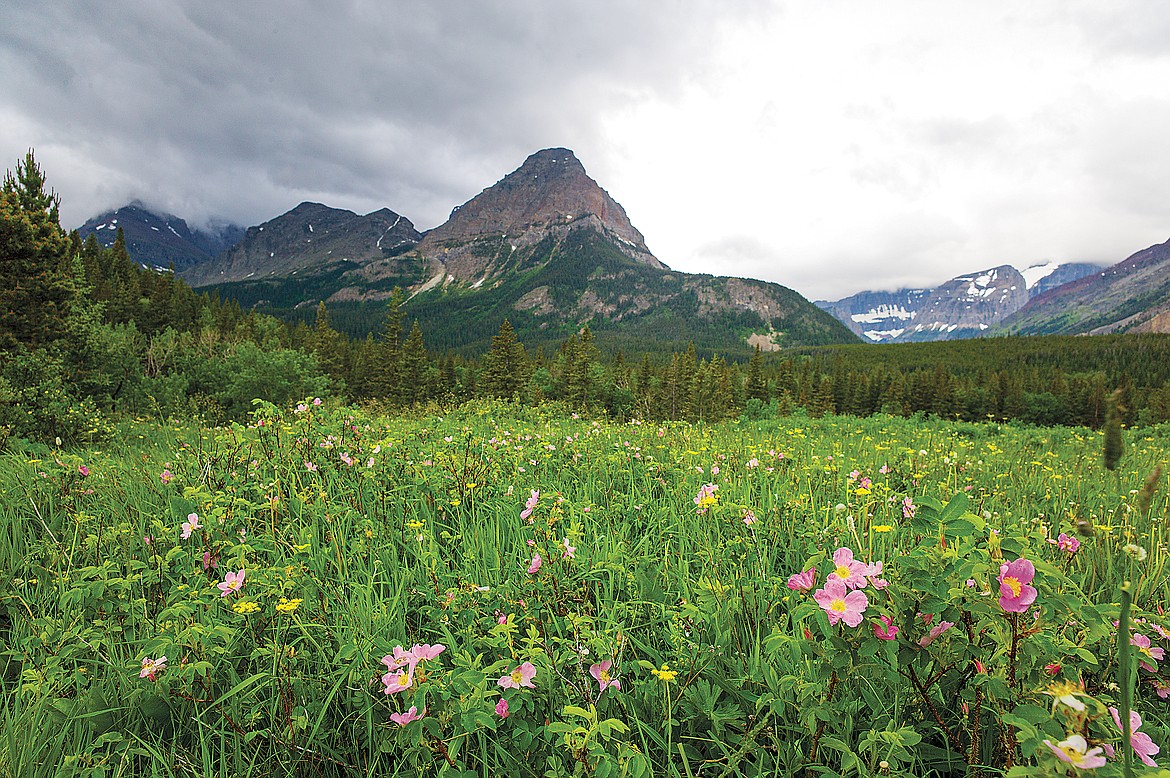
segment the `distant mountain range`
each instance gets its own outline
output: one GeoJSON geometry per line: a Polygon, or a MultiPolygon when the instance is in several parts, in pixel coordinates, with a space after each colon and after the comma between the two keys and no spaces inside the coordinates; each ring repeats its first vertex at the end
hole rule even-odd
{"type": "Polygon", "coordinates": [[[919,342],[977,337],[998,333],[1001,322],[1025,306],[1031,298],[1065,283],[1101,270],[1101,266],[1085,263],[1061,263],[1052,262],[1019,270],[1007,264],[951,279],[936,287],[924,289],[902,289],[891,292],[866,291],[833,302],[817,301],[816,305],[831,313],[867,342],[919,342]]]}
{"type": "Polygon", "coordinates": [[[186,221],[176,216],[153,212],[137,200],[116,210],[104,213],[88,220],[78,230],[83,240],[92,234],[104,248],[112,246],[118,229],[122,228],[130,256],[146,266],[162,270],[173,269],[178,272],[210,260],[237,243],[245,236],[244,227],[227,223],[217,223],[206,229],[190,229],[186,221]]]}
{"type": "Polygon", "coordinates": [[[571,150],[555,147],[532,154],[520,167],[461,206],[439,227],[421,234],[405,216],[385,208],[364,215],[307,202],[263,224],[246,229],[226,224],[193,231],[182,218],[153,212],[137,202],[87,221],[80,231],[109,246],[121,227],[131,256],[145,266],[175,270],[194,287],[210,289],[255,309],[304,320],[319,301],[326,301],[333,321],[355,336],[380,329],[385,301],[396,286],[407,292],[406,316],[419,319],[431,347],[483,350],[504,318],[510,319],[519,336],[531,345],[555,344],[588,323],[599,343],[632,351],[682,349],[691,341],[701,350],[743,354],[755,344],[764,349],[861,341],[875,343],[939,340],[1008,334],[1170,331],[1170,242],[1147,249],[1114,266],[1052,262],[1019,270],[1007,264],[953,278],[933,288],[862,292],[836,301],[811,303],[788,287],[757,280],[677,272],[656,258],[622,207],[590,177],[571,150]]]}

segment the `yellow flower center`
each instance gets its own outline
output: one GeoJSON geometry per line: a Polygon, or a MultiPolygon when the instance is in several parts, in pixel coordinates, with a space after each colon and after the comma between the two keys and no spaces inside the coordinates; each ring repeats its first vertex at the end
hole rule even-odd
{"type": "Polygon", "coordinates": [[[1004,576],[1002,583],[1008,586],[1011,591],[1011,596],[1014,598],[1020,596],[1022,589],[1022,585],[1020,581],[1014,577],[1008,576],[1004,576]]]}
{"type": "Polygon", "coordinates": [[[405,673],[401,673],[396,680],[397,685],[404,688],[409,687],[411,683],[411,679],[409,675],[405,673]]]}
{"type": "Polygon", "coordinates": [[[849,578],[851,575],[851,570],[848,566],[840,565],[835,568],[835,572],[838,577],[844,580],[849,578]]]}
{"type": "Polygon", "coordinates": [[[511,673],[511,678],[514,683],[519,684],[523,681],[523,676],[521,670],[518,668],[511,673]]]}
{"type": "Polygon", "coordinates": [[[830,610],[836,613],[845,613],[847,609],[844,599],[837,598],[830,601],[830,610]]]}
{"type": "Polygon", "coordinates": [[[609,672],[605,670],[602,670],[599,675],[599,680],[603,682],[609,682],[611,679],[609,672]]]}

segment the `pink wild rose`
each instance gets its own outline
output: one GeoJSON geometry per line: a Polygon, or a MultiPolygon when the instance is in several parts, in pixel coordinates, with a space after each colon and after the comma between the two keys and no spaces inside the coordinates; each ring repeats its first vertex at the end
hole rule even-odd
{"type": "Polygon", "coordinates": [[[1037,590],[1030,585],[1035,575],[1035,570],[1033,565],[1028,559],[1020,558],[1012,562],[1001,564],[999,580],[1000,588],[999,606],[1005,611],[1013,613],[1022,613],[1027,611],[1037,597],[1037,590]]]}
{"type": "Polygon", "coordinates": [[[854,559],[851,549],[844,547],[837,549],[833,556],[834,569],[828,576],[829,580],[839,580],[849,589],[865,588],[867,584],[867,575],[870,569],[869,565],[854,559]]]}
{"type": "Polygon", "coordinates": [[[541,556],[537,553],[533,557],[527,570],[528,574],[536,574],[542,566],[542,561],[541,556]]]}
{"type": "Polygon", "coordinates": [[[196,513],[192,513],[187,516],[188,521],[182,523],[181,539],[189,539],[193,531],[201,528],[198,515],[196,513]]]}
{"type": "Polygon", "coordinates": [[[408,671],[399,669],[385,674],[381,678],[384,688],[383,693],[389,695],[403,692],[409,689],[413,686],[413,674],[408,671]]]}
{"type": "Polygon", "coordinates": [[[520,515],[521,519],[529,521],[531,516],[538,504],[539,500],[539,490],[531,490],[529,498],[526,501],[525,506],[520,515]]]}
{"type": "Polygon", "coordinates": [[[507,700],[501,696],[495,707],[496,714],[502,718],[507,718],[509,714],[509,708],[507,700]]]}
{"type": "Polygon", "coordinates": [[[536,674],[536,669],[531,662],[524,662],[513,670],[510,674],[500,677],[497,681],[497,685],[504,689],[535,688],[533,681],[536,674]]]}
{"type": "Polygon", "coordinates": [[[1078,769],[1093,769],[1103,766],[1107,763],[1106,757],[1102,756],[1103,748],[1099,746],[1090,749],[1085,739],[1079,735],[1074,735],[1054,745],[1048,738],[1042,741],[1058,758],[1078,769]]]}
{"type": "Polygon", "coordinates": [[[1138,649],[1138,657],[1141,668],[1152,673],[1157,673],[1156,661],[1164,661],[1165,654],[1165,650],[1161,647],[1152,646],[1151,642],[1149,637],[1139,633],[1135,633],[1131,638],[1131,645],[1138,649]]]}
{"type": "Polygon", "coordinates": [[[173,479],[173,475],[168,469],[164,469],[160,475],[160,480],[163,485],[169,484],[173,479]]]}
{"type": "Polygon", "coordinates": [[[224,581],[216,585],[221,591],[221,597],[226,597],[241,590],[244,583],[245,575],[245,570],[241,569],[237,572],[227,572],[224,581]]]}
{"type": "Polygon", "coordinates": [[[164,655],[155,659],[145,658],[142,661],[141,669],[139,677],[147,679],[152,682],[156,681],[158,674],[162,672],[166,667],[167,657],[164,655]]]}
{"type": "Polygon", "coordinates": [[[883,615],[879,617],[880,623],[873,624],[874,635],[879,639],[889,641],[895,640],[899,629],[898,627],[893,625],[892,619],[887,616],[883,615]]]}
{"type": "Polygon", "coordinates": [[[416,706],[412,705],[408,711],[404,713],[396,713],[390,714],[389,718],[395,723],[402,727],[425,716],[426,711],[425,707],[420,715],[416,706]]]}
{"type": "Polygon", "coordinates": [[[812,589],[816,583],[816,568],[814,567],[799,573],[790,576],[787,582],[787,586],[790,590],[799,591],[806,591],[812,589]]]}
{"type": "Polygon", "coordinates": [[[861,623],[864,612],[868,605],[868,600],[864,592],[858,591],[849,592],[844,581],[831,575],[822,589],[818,590],[814,593],[814,599],[825,611],[828,616],[830,624],[835,625],[843,619],[849,627],[856,627],[861,623]]]}
{"type": "Polygon", "coordinates": [[[611,660],[606,660],[590,666],[590,674],[599,684],[599,692],[603,692],[611,686],[620,691],[620,680],[612,677],[609,671],[612,665],[611,660]]]}
{"type": "MultiPolygon", "coordinates": [[[[1130,710],[1131,746],[1145,764],[1151,767],[1158,766],[1151,756],[1158,754],[1160,749],[1152,740],[1149,735],[1138,731],[1142,724],[1142,720],[1137,711],[1130,710]]],[[[1122,731],[1122,724],[1119,711],[1114,707],[1110,707],[1109,711],[1119,731],[1122,731]]]]}
{"type": "Polygon", "coordinates": [[[927,647],[944,632],[954,626],[955,622],[940,621],[940,623],[931,628],[928,634],[919,640],[918,642],[921,647],[927,647]]]}

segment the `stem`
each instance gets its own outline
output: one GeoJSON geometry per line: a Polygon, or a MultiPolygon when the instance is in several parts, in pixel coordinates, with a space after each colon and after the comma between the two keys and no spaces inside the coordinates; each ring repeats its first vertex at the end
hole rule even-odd
{"type": "Polygon", "coordinates": [[[1127,580],[1121,586],[1118,642],[1119,664],[1119,684],[1122,695],[1119,702],[1122,736],[1123,734],[1124,774],[1126,778],[1131,778],[1133,774],[1132,732],[1130,716],[1132,708],[1133,688],[1131,676],[1132,651],[1130,631],[1131,583],[1127,580]]]}
{"type": "Polygon", "coordinates": [[[1012,632],[1011,643],[1008,660],[1007,677],[1009,689],[1016,686],[1016,662],[1019,645],[1019,614],[1015,613],[1011,613],[1009,617],[1012,632]]]}
{"type": "Polygon", "coordinates": [[[961,754],[964,750],[959,739],[945,723],[933,702],[930,698],[928,692],[929,687],[920,681],[913,667],[909,667],[907,676],[937,723],[944,733],[952,749],[961,754]]]}
{"type": "MultiPolygon", "coordinates": [[[[826,722],[822,720],[815,733],[809,752],[808,761],[810,765],[816,762],[818,747],[826,726],[826,722]]],[[[839,679],[834,669],[831,674],[829,686],[825,700],[826,704],[833,701],[839,679]]]]}

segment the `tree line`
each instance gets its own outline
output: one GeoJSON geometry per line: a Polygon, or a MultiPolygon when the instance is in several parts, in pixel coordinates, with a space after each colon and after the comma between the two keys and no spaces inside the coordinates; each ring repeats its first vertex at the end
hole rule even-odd
{"type": "Polygon", "coordinates": [[[754,354],[744,362],[689,348],[664,354],[650,341],[629,356],[620,350],[600,350],[587,324],[546,354],[546,343],[528,350],[506,318],[483,355],[428,351],[425,334],[397,288],[389,297],[379,331],[355,340],[333,328],[326,303],[318,303],[314,322],[286,323],[191,289],[172,273],[142,266],[130,259],[121,231],[109,249],[60,228],[58,195],[46,189],[44,176],[30,151],[0,185],[0,446],[8,436],[42,440],[98,438],[110,434],[109,420],[118,414],[181,418],[197,415],[214,422],[245,418],[256,398],[280,404],[327,393],[395,409],[430,403],[452,404],[483,395],[531,403],[558,401],[575,410],[606,412],[614,417],[715,422],[729,418],[778,416],[802,409],[809,414],[924,414],[969,421],[1002,420],[1097,427],[1104,423],[1107,395],[1120,388],[1126,423],[1154,424],[1170,420],[1170,337],[1157,335],[994,339],[921,344],[830,346],[754,354]]]}

